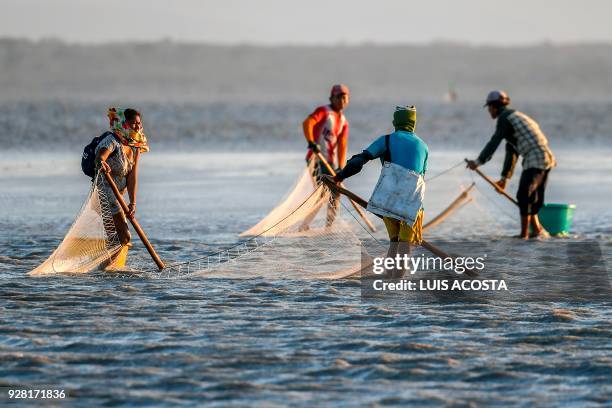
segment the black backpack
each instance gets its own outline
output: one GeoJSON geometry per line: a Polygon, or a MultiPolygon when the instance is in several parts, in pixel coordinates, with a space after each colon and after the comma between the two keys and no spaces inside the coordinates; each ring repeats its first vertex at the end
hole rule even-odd
{"type": "Polygon", "coordinates": [[[99,143],[106,137],[110,135],[115,136],[112,132],[108,131],[103,134],[95,138],[84,148],[81,162],[81,166],[83,173],[94,180],[95,176],[95,165],[96,149],[99,143]]]}

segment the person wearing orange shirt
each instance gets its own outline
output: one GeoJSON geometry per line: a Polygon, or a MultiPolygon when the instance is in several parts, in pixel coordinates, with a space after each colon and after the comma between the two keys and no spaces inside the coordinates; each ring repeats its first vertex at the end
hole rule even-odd
{"type": "MultiPolygon", "coordinates": [[[[306,157],[306,161],[316,160],[314,177],[319,185],[321,181],[321,176],[330,174],[327,168],[317,159],[316,154],[320,152],[332,168],[341,169],[346,164],[349,130],[349,124],[343,112],[348,105],[350,95],[348,87],[342,84],[333,85],[330,94],[330,104],[317,107],[303,122],[303,131],[308,144],[309,150],[306,157]]],[[[326,226],[330,227],[334,220],[339,202],[339,196],[333,195],[328,208],[326,226]]],[[[302,226],[307,230],[307,222],[302,226]]]]}

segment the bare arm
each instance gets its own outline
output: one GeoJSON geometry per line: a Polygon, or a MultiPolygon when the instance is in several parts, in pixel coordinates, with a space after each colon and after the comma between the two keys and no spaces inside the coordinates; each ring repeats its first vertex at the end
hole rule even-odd
{"type": "Polygon", "coordinates": [[[136,200],[138,184],[138,170],[139,154],[140,150],[136,148],[134,160],[134,164],[131,171],[128,173],[126,182],[127,186],[128,194],[130,201],[129,208],[130,212],[129,216],[133,216],[136,210],[136,200]]]}
{"type": "Polygon", "coordinates": [[[110,173],[111,170],[109,165],[108,165],[106,161],[112,152],[109,149],[105,148],[101,148],[96,155],[96,161],[98,161],[101,165],[103,171],[109,173],[110,173]]]}

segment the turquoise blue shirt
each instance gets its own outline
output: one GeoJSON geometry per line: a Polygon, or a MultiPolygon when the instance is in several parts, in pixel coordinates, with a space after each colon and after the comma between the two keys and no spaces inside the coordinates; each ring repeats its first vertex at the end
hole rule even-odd
{"type": "MultiPolygon", "coordinates": [[[[391,134],[389,138],[389,147],[391,154],[391,162],[399,165],[405,168],[424,175],[427,169],[428,151],[428,146],[415,133],[406,131],[400,130],[391,134]]],[[[366,150],[375,158],[380,157],[382,159],[386,150],[385,139],[385,134],[374,141],[366,150]]]]}

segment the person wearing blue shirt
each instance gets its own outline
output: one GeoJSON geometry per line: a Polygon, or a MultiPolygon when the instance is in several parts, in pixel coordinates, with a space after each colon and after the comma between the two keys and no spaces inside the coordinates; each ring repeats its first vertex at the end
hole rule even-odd
{"type": "MultiPolygon", "coordinates": [[[[389,136],[389,148],[391,155],[391,162],[398,164],[407,169],[412,170],[420,174],[425,174],[427,168],[428,148],[424,141],[418,137],[415,133],[404,130],[396,130],[396,131],[389,136]]],[[[387,149],[386,144],[386,134],[378,138],[364,150],[373,158],[379,158],[384,161],[383,157],[387,149]]],[[[344,178],[351,177],[347,174],[344,178]]]]}
{"type": "MultiPolygon", "coordinates": [[[[413,105],[406,107],[397,107],[393,117],[394,132],[389,135],[380,136],[362,152],[353,156],[334,178],[334,182],[339,182],[360,172],[364,164],[379,157],[383,163],[388,162],[396,164],[419,175],[424,175],[427,169],[428,153],[428,145],[414,133],[416,126],[416,109],[413,105]]],[[[421,206],[414,223],[410,226],[406,221],[384,215],[383,219],[391,242],[387,257],[395,257],[395,254],[410,253],[410,244],[419,244],[422,239],[422,229],[423,211],[421,206]],[[407,245],[398,245],[405,242],[407,245]]],[[[397,272],[392,277],[402,276],[402,272],[397,272]]],[[[406,186],[397,185],[398,190],[406,186]]]]}

